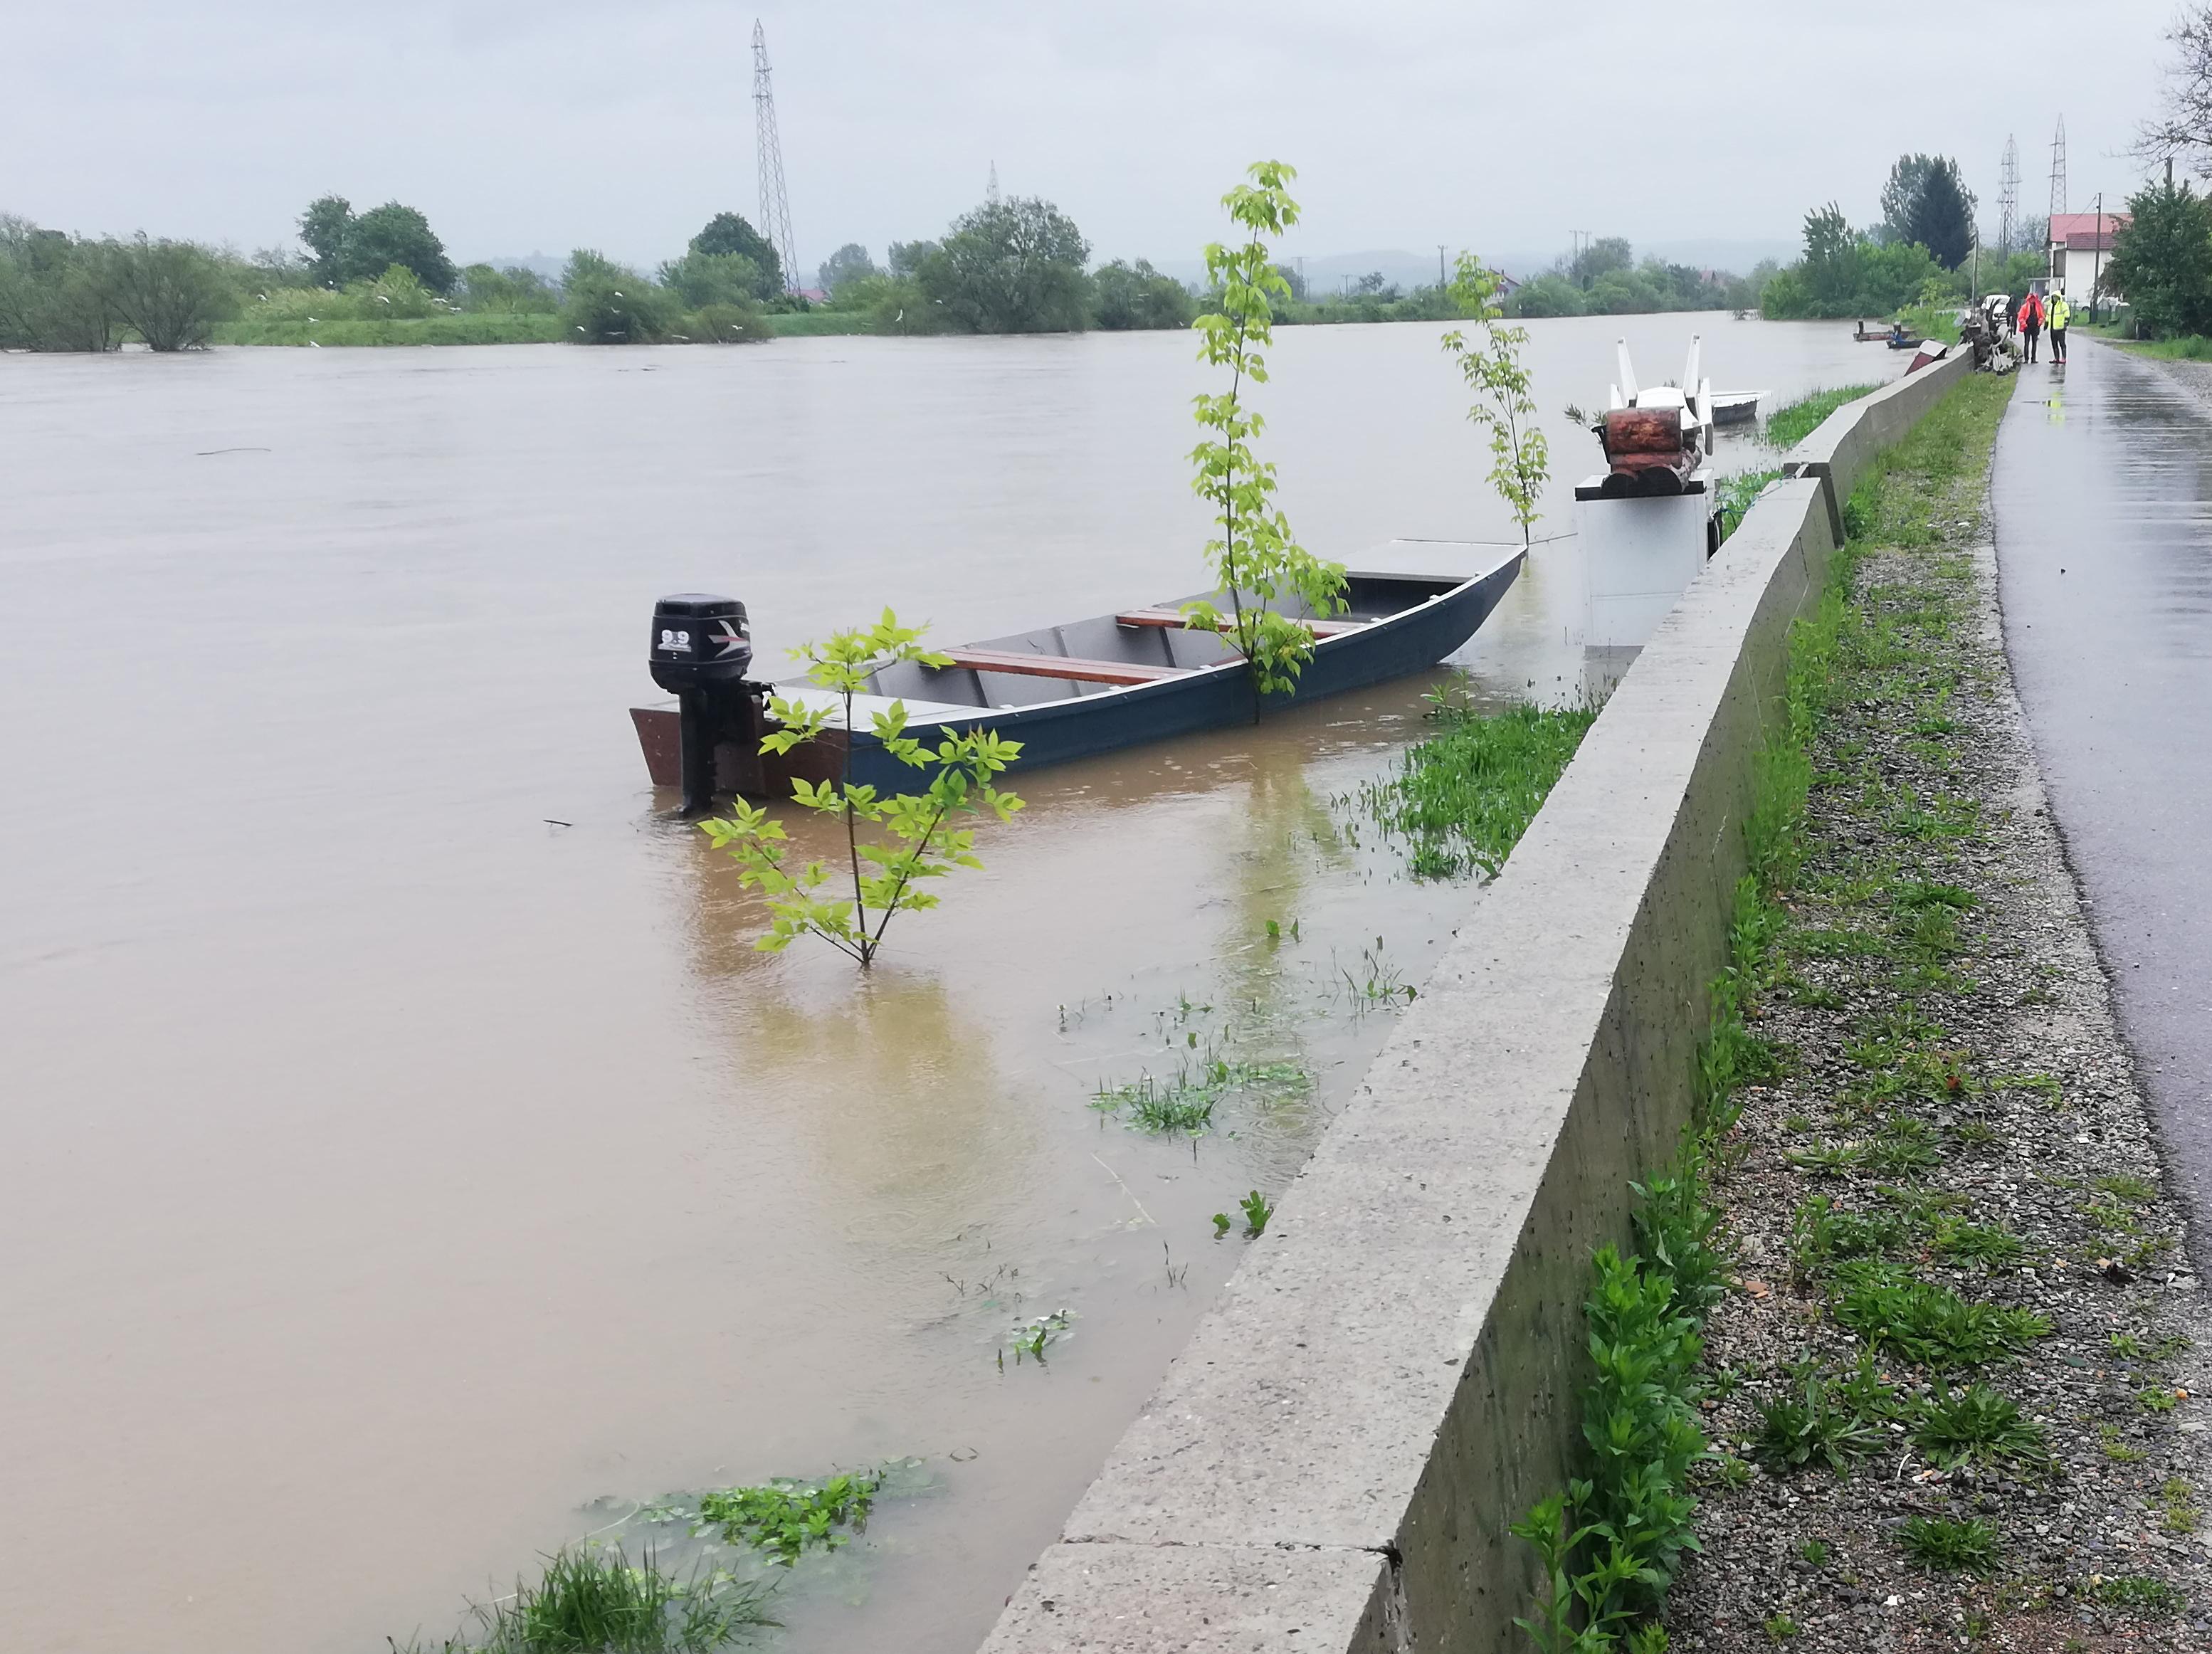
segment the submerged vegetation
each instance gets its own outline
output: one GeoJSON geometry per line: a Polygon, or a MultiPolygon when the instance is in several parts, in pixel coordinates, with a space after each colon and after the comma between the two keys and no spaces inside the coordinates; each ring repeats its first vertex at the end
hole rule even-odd
{"type": "Polygon", "coordinates": [[[1410,870],[1419,878],[1447,878],[1471,873],[1494,878],[1597,717],[1595,707],[1545,709],[1526,705],[1489,715],[1446,696],[1432,696],[1430,716],[1443,728],[1404,754],[1397,774],[1359,787],[1358,802],[1386,830],[1407,841],[1410,870]]]}
{"type": "Polygon", "coordinates": [[[1843,405],[1881,389],[1879,385],[1865,384],[1816,391],[1775,410],[1766,418],[1764,436],[1768,445],[1785,451],[1801,442],[1843,405]]]}

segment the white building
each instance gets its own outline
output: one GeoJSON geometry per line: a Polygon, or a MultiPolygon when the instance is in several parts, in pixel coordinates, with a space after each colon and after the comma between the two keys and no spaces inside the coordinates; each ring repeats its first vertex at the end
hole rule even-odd
{"type": "Polygon", "coordinates": [[[2106,299],[2117,296],[2110,277],[2110,266],[2116,238],[2131,222],[2130,216],[2123,212],[2055,214],[2050,221],[2050,239],[2047,246],[2048,277],[2045,290],[2061,292],[2073,307],[2087,309],[2100,279],[2106,299]]]}

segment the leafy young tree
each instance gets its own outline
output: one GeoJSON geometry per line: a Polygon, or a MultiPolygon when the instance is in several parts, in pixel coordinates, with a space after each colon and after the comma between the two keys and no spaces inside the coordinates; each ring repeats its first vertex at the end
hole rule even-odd
{"type": "Polygon", "coordinates": [[[163,353],[204,347],[216,322],[234,313],[237,297],[222,262],[203,247],[173,240],[152,241],[142,232],[131,240],[103,242],[97,253],[96,273],[112,313],[155,351],[163,353]]]}
{"type": "Polygon", "coordinates": [[[1947,157],[1918,157],[1927,162],[1904,222],[1904,234],[1896,239],[1924,247],[1943,268],[1953,271],[1966,261],[1974,240],[1973,197],[1965,189],[1955,161],[1947,157]]]}
{"type": "MultiPolygon", "coordinates": [[[[790,867],[786,830],[762,807],[735,800],[730,818],[700,824],[712,842],[741,863],[741,885],[760,889],[770,906],[772,928],[755,944],[760,951],[780,952],[803,935],[817,935],[868,969],[880,950],[888,924],[897,913],[933,909],[940,900],[927,885],[959,867],[980,868],[973,830],[956,824],[988,808],[1003,822],[1024,807],[1021,798],[998,789],[994,780],[1018,757],[1022,744],[981,729],[944,737],[933,751],[908,733],[905,704],[895,699],[889,708],[870,714],[873,733],[894,757],[920,771],[933,770],[923,792],[881,796],[873,787],[852,783],[848,745],[843,775],[838,781],[793,781],[796,802],[842,824],[852,898],[829,893],[842,879],[820,860],[790,867]],[[863,842],[861,824],[882,829],[885,836],[863,842]]],[[[762,741],[763,753],[786,753],[834,725],[854,729],[854,702],[878,668],[899,660],[950,666],[952,660],[921,646],[921,629],[903,627],[888,607],[875,626],[836,633],[825,643],[802,648],[809,679],[836,698],[827,704],[775,696],[769,709],[780,727],[762,741]]]]}
{"type": "Polygon", "coordinates": [[[412,271],[425,289],[441,295],[452,290],[459,275],[422,211],[393,201],[356,216],[345,234],[342,262],[347,280],[374,280],[392,266],[400,265],[412,271]]]}
{"type": "Polygon", "coordinates": [[[626,266],[617,265],[591,249],[573,251],[563,271],[562,316],[573,343],[602,344],[644,344],[661,341],[675,331],[682,307],[677,296],[626,266]]]}
{"type": "Polygon", "coordinates": [[[59,232],[42,229],[25,220],[10,218],[4,224],[4,240],[0,240],[0,345],[32,350],[102,352],[115,348],[121,323],[113,310],[110,294],[96,267],[96,248],[59,232]]]}
{"type": "Polygon", "coordinates": [[[1522,317],[1541,318],[1583,314],[1587,305],[1582,290],[1565,275],[1554,271],[1541,275],[1519,287],[1505,302],[1507,313],[1522,317]]]}
{"type": "Polygon", "coordinates": [[[300,240],[310,253],[312,271],[317,283],[326,287],[340,286],[349,278],[346,259],[346,240],[354,221],[349,202],[343,197],[331,194],[310,203],[298,222],[300,240]]]}
{"type": "Polygon", "coordinates": [[[926,297],[945,307],[952,323],[970,331],[994,333],[1080,331],[1086,320],[1088,245],[1075,225],[1051,204],[1037,198],[1010,198],[976,207],[955,222],[937,249],[918,265],[915,276],[926,297]]]}
{"type": "Polygon", "coordinates": [[[1804,228],[1804,254],[1802,265],[1804,283],[1816,302],[1839,305],[1847,304],[1858,287],[1860,239],[1853,232],[1838,204],[1833,202],[1808,213],[1804,228]]]}
{"type": "Polygon", "coordinates": [[[461,307],[467,312],[489,313],[551,313],[559,308],[559,296],[533,270],[518,265],[498,271],[486,263],[467,266],[460,271],[462,292],[461,307]]]}
{"type": "Polygon", "coordinates": [[[740,255],[752,261],[758,272],[754,297],[765,300],[785,292],[787,283],[780,255],[771,242],[740,215],[726,211],[716,215],[689,243],[690,252],[708,256],[740,255]]]}
{"type": "Polygon", "coordinates": [[[1193,450],[1194,490],[1213,507],[1218,534],[1206,545],[1206,554],[1231,610],[1225,617],[1211,600],[1185,605],[1189,626],[1221,632],[1246,660],[1255,688],[1255,720],[1261,695],[1293,690],[1316,640],[1310,626],[1267,605],[1294,601],[1316,618],[1342,611],[1346,580],[1343,565],[1323,562],[1298,544],[1275,500],[1275,466],[1255,458],[1251,445],[1265,422],[1243,403],[1243,384],[1267,381],[1263,347],[1272,344],[1272,299],[1288,300],[1289,286],[1270,257],[1269,240],[1297,222],[1299,209],[1286,190],[1296,172],[1284,162],[1261,161],[1247,169],[1249,180],[1222,198],[1231,220],[1247,233],[1239,246],[1209,245],[1205,254],[1208,281],[1220,294],[1219,310],[1197,318],[1202,362],[1230,371],[1228,390],[1194,398],[1197,422],[1210,435],[1193,450]]]}
{"type": "Polygon", "coordinates": [[[889,273],[895,277],[913,278],[917,275],[924,262],[939,251],[939,244],[928,240],[909,242],[891,241],[887,251],[887,266],[889,273]]]}
{"type": "Polygon", "coordinates": [[[696,308],[711,305],[734,305],[757,307],[763,281],[762,268],[749,257],[740,253],[710,254],[694,252],[661,266],[658,275],[662,284],[676,292],[688,307],[696,308]]]}
{"type": "MultiPolygon", "coordinates": [[[[1548,473],[1548,443],[1538,424],[1529,374],[1518,356],[1529,340],[1526,328],[1498,325],[1503,312],[1495,301],[1500,280],[1470,254],[1462,252],[1449,289],[1462,314],[1481,331],[1474,343],[1458,328],[1445,335],[1441,345],[1455,360],[1468,386],[1477,393],[1468,418],[1489,431],[1493,460],[1490,479],[1522,530],[1525,547],[1530,543],[1530,530],[1540,517],[1536,506],[1548,473]]],[[[1616,272],[1603,281],[1620,280],[1616,272]]]]}
{"type": "Polygon", "coordinates": [[[1594,240],[1566,263],[1565,272],[1577,285],[1587,291],[1606,274],[1632,270],[1634,262],[1632,244],[1624,238],[1608,237],[1594,240]]]}
{"type": "Polygon", "coordinates": [[[1195,313],[1195,302],[1183,284],[1158,272],[1147,260],[1138,259],[1133,266],[1118,259],[1098,269],[1092,279],[1096,324],[1105,330],[1167,329],[1188,327],[1195,313]]]}
{"type": "Polygon", "coordinates": [[[866,248],[858,243],[848,243],[840,247],[822,264],[817,271],[817,284],[826,293],[834,297],[841,287],[852,281],[878,274],[870,258],[866,248]]]}
{"type": "Polygon", "coordinates": [[[2196,195],[2186,182],[2176,185],[2155,181],[2129,199],[2131,223],[2119,234],[2108,269],[2111,287],[2128,295],[2139,335],[2154,337],[2212,332],[2212,202],[2196,195]]]}
{"type": "Polygon", "coordinates": [[[1909,240],[1911,218],[1927,177],[1939,164],[1936,157],[1926,154],[1911,153],[1901,155],[1892,167],[1881,194],[1882,217],[1875,238],[1885,243],[1909,240]]]}

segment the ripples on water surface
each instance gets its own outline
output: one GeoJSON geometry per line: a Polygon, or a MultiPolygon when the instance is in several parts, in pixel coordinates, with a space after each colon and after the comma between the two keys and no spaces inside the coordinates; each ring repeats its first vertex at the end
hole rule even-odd
{"type": "MultiPolygon", "coordinates": [[[[732,867],[655,810],[623,708],[652,697],[641,648],[653,597],[698,587],[747,600],[764,658],[890,602],[950,642],[1188,592],[1206,525],[1187,489],[1191,342],[1157,335],[998,341],[793,340],[754,350],[226,350],[186,359],[0,357],[0,450],[9,454],[0,690],[8,707],[0,859],[9,869],[0,1101],[0,1291],[15,1356],[0,1370],[2,1535],[43,1577],[9,1608],[10,1641],[52,1651],[361,1651],[419,1625],[442,1635],[471,1595],[640,1498],[897,1455],[927,1459],[939,1491],[881,1511],[860,1560],[786,1607],[798,1648],[970,1649],[1241,1255],[1206,1219],[1251,1187],[1280,1188],[1388,1030],[1331,987],[1379,934],[1389,967],[1421,982],[1475,897],[1403,880],[1397,854],[1333,805],[1418,734],[1419,679],[1194,740],[1020,779],[1032,806],[936,914],[902,921],[872,982],[819,950],[760,956],[732,867]],[[1232,1101],[1200,1145],[1143,1140],[1086,1107],[1094,1088],[1188,1060],[1190,1037],[1310,1067],[1314,1090],[1232,1101]],[[974,1284],[1018,1268],[1019,1314],[1068,1305],[1077,1334],[1044,1371],[993,1359],[1012,1314],[974,1284]]],[[[1265,398],[1286,508],[1308,544],[1345,559],[1392,537],[1501,540],[1510,532],[1433,327],[1285,330],[1265,398]]],[[[1676,371],[1693,325],[1717,385],[1793,393],[1896,370],[1844,331],[1705,317],[1535,324],[1532,358],[1564,480],[1592,468],[1595,447],[1559,410],[1601,404],[1618,331],[1650,380],[1676,371]]],[[[1572,542],[1546,547],[1464,661],[1484,693],[1571,697],[1584,687],[1572,542]]],[[[1564,481],[1542,533],[1570,526],[1564,481]]]]}

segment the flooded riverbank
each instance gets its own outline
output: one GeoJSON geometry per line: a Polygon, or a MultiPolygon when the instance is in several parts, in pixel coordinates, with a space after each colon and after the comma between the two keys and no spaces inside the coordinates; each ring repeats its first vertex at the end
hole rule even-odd
{"type": "MultiPolygon", "coordinates": [[[[6,1537],[40,1552],[54,1587],[9,1615],[25,1646],[88,1650],[362,1650],[419,1627],[436,1636],[539,1554],[664,1493],[911,1455],[936,1491],[887,1505],[845,1566],[781,1608],[790,1648],[971,1648],[1240,1255],[1210,1214],[1286,1181],[1388,1028],[1363,956],[1416,988],[1476,893],[1413,884],[1343,798],[1419,733],[1419,679],[1164,748],[1017,778],[1031,806],[935,913],[902,921],[872,981],[821,950],[761,956],[734,866],[655,809],[623,708],[653,697],[639,647],[654,595],[699,586],[750,603],[763,659],[890,602],[951,642],[1188,591],[1206,526],[1187,486],[1190,341],[1144,335],[1074,339],[784,342],[756,350],[223,351],[197,358],[0,358],[0,432],[15,464],[1,566],[7,724],[0,852],[15,871],[1,959],[12,1027],[0,1065],[0,1295],[24,1358],[0,1374],[6,1537]],[[1310,1084],[1239,1090],[1200,1142],[1146,1138],[1091,1107],[1095,1093],[1207,1053],[1300,1067],[1310,1084]],[[184,1516],[145,1555],[56,1542],[54,1514],[92,1500],[184,1516]],[[1066,1306],[1073,1333],[1043,1370],[996,1360],[1015,1320],[1066,1306]]],[[[1285,508],[1314,549],[1342,558],[1394,537],[1501,540],[1510,532],[1431,328],[1285,329],[1267,404],[1285,508]]],[[[1595,446],[1558,410],[1601,400],[1618,331],[1657,380],[1700,327],[1716,384],[1795,393],[1894,369],[1844,330],[1704,317],[1537,323],[1531,352],[1560,475],[1541,533],[1562,532],[1595,446]]],[[[1571,698],[1585,686],[1571,542],[1545,547],[1463,662],[1481,694],[1571,698]]]]}

